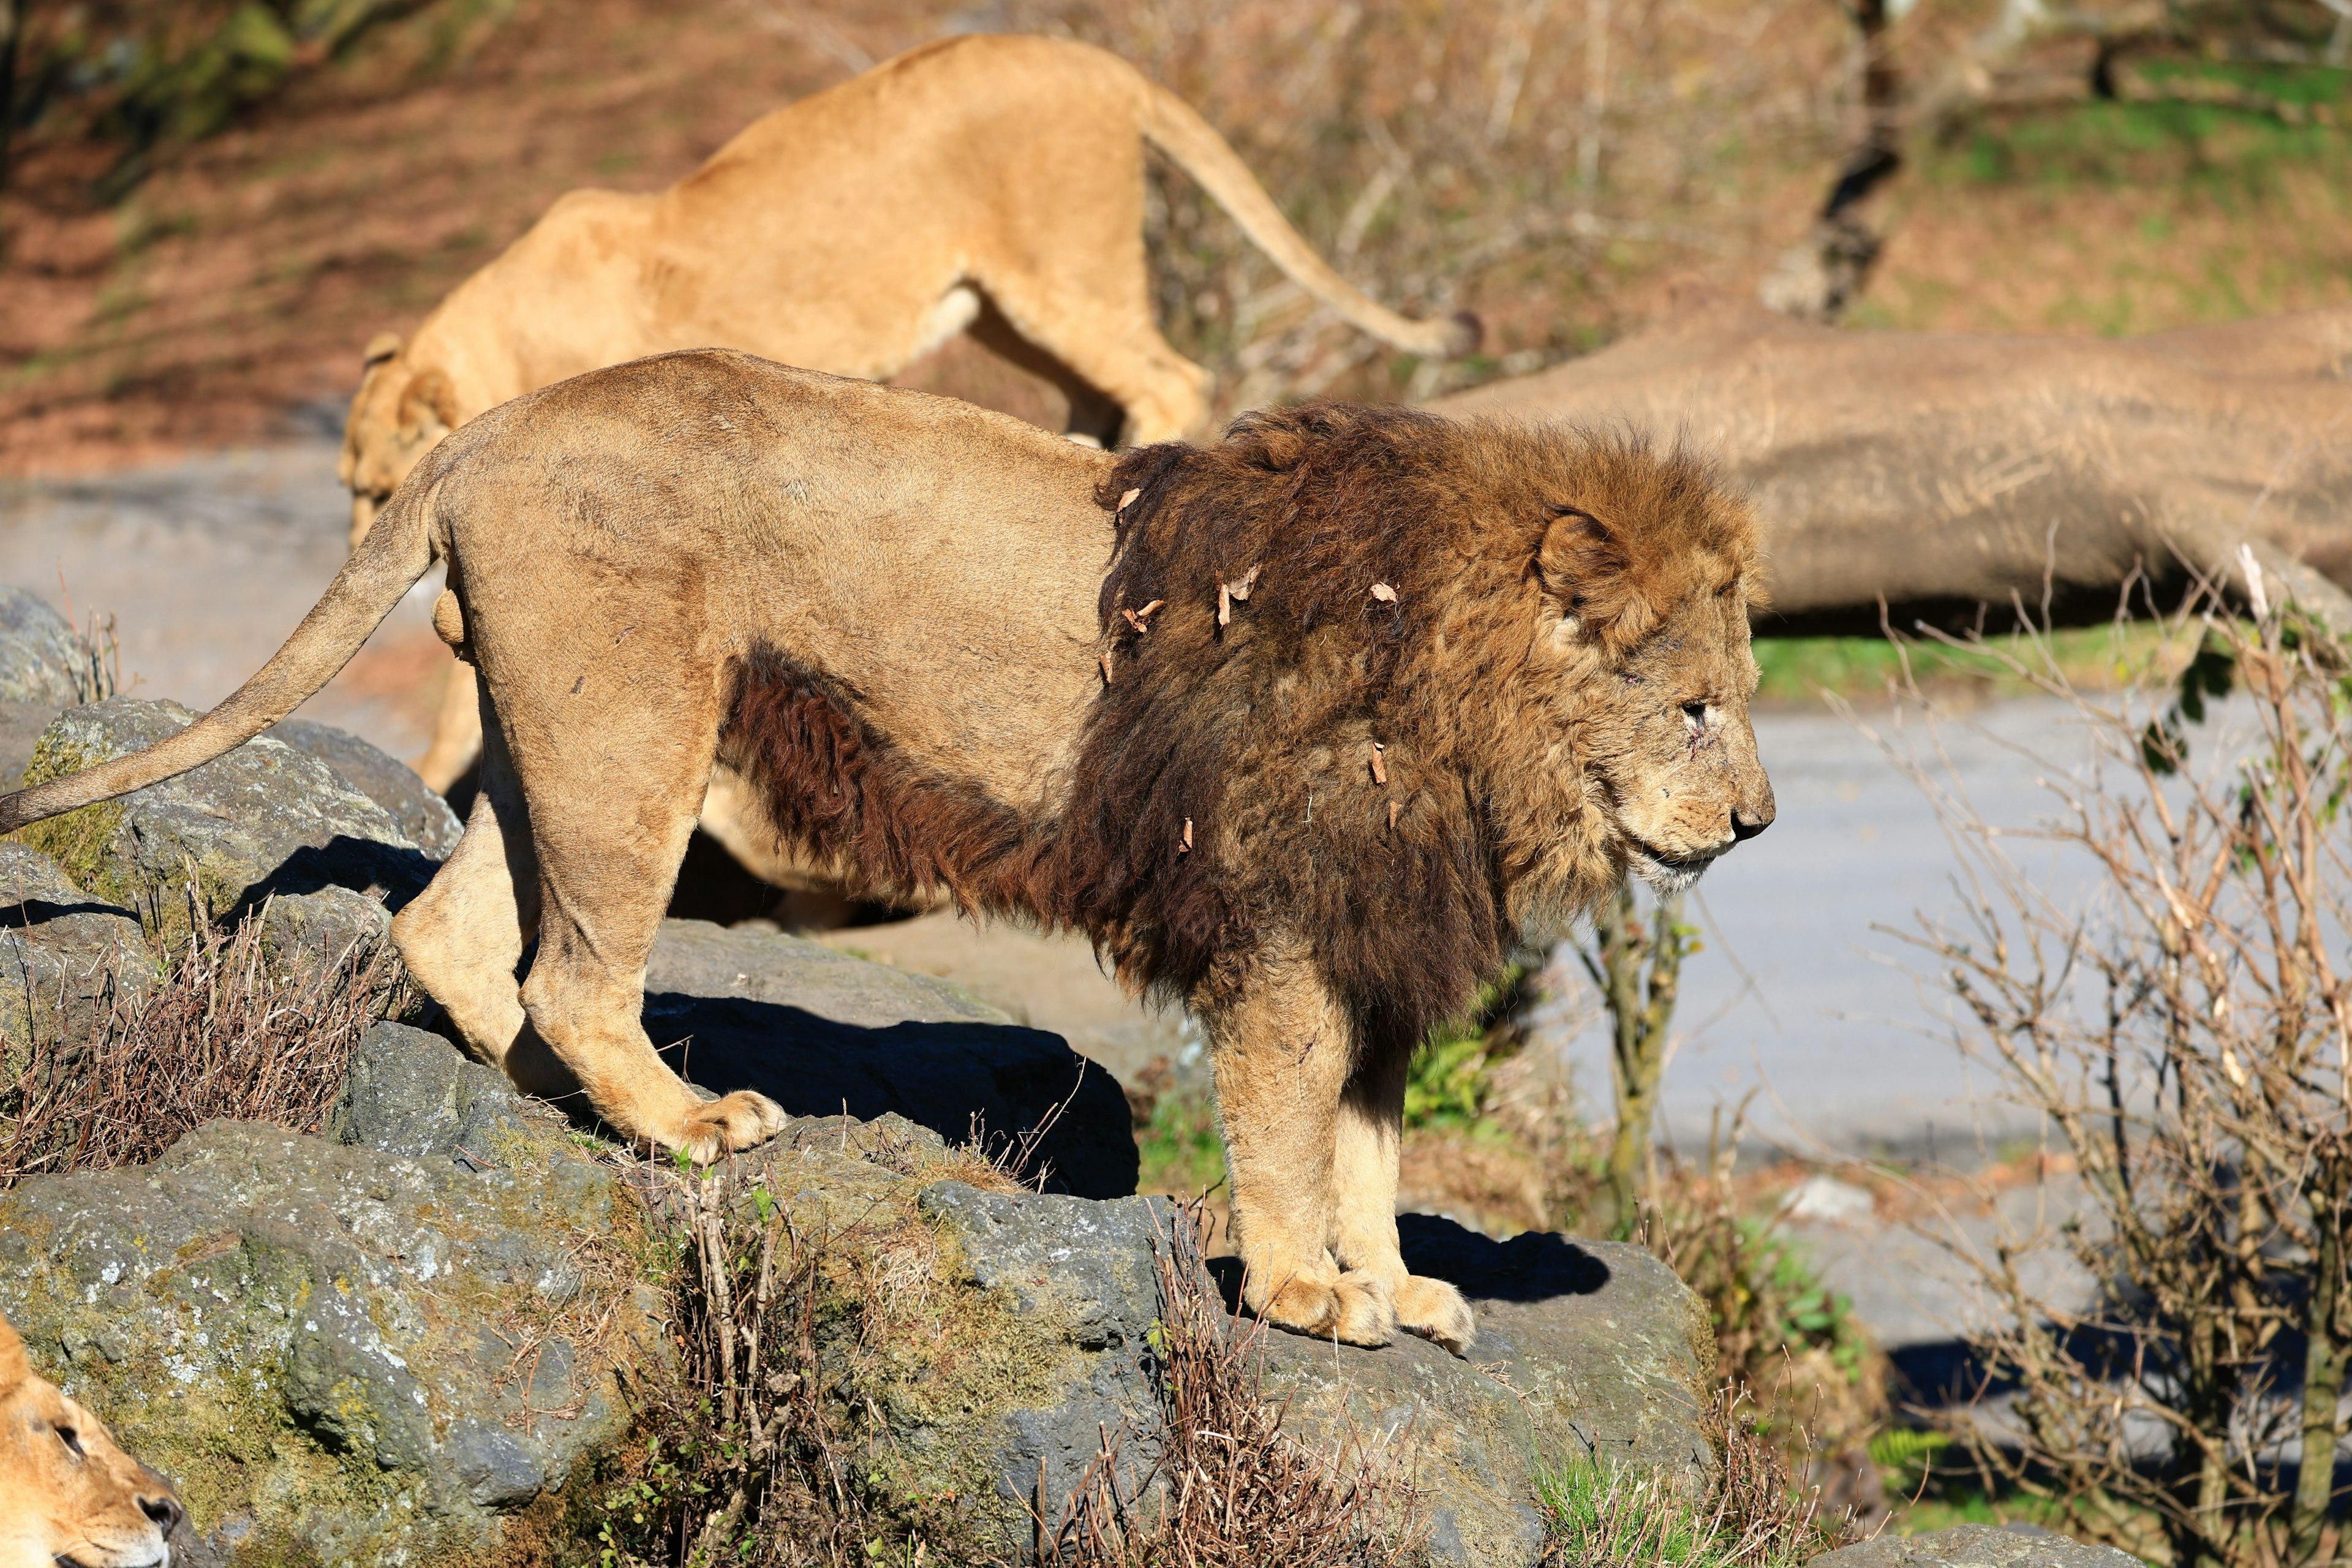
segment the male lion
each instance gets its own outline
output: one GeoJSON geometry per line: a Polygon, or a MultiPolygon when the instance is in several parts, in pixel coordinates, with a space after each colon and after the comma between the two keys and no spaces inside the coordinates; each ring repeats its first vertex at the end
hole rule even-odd
{"type": "MultiPolygon", "coordinates": [[[[1073,41],[981,35],[932,43],[755,121],[684,181],[656,195],[583,190],[562,196],[528,234],[447,297],[405,344],[390,333],[374,340],[348,417],[339,473],[353,493],[352,542],[425,449],[482,411],[567,376],[662,351],[719,345],[839,374],[885,380],[962,330],[1068,395],[1071,431],[1114,446],[1122,431],[1138,445],[1189,435],[1206,416],[1209,373],[1176,353],[1155,327],[1142,240],[1145,140],[1188,172],[1293,280],[1370,335],[1423,356],[1468,353],[1480,335],[1475,316],[1417,324],[1384,309],[1346,282],[1307,246],[1218,132],[1184,103],[1113,55],[1073,41]]],[[[458,672],[418,771],[435,789],[447,789],[471,763],[478,742],[470,679],[458,672]]]]}
{"type": "Polygon", "coordinates": [[[121,1450],[101,1423],[30,1367],[20,1337],[0,1318],[0,1568],[165,1568],[171,1559],[166,1539],[183,1518],[183,1508],[169,1483],[121,1450]]]}
{"type": "Polygon", "coordinates": [[[1475,1327],[1454,1287],[1406,1274],[1392,1218],[1403,1082],[1414,1043],[1463,1005],[1518,936],[1591,908],[1631,869],[1676,887],[1773,816],[1748,721],[1748,608],[1758,562],[1749,515],[1694,461],[1632,442],[1335,405],[1245,416],[1220,445],[1148,447],[1116,459],[962,403],[701,351],[656,357],[559,384],[479,418],[428,456],[289,642],[240,691],[182,733],[142,752],[0,799],[0,832],[172,776],[258,734],[324,683],[436,559],[449,563],[436,625],[480,673],[485,784],[458,850],[393,926],[401,954],[476,1052],[536,1093],[579,1090],[625,1133],[706,1158],[772,1134],[782,1112],[750,1091],[703,1102],[661,1062],[640,1023],[644,967],[715,762],[752,782],[780,837],[876,889],[949,889],[964,907],[1084,929],[1131,982],[1181,999],[1209,1033],[1248,1304],[1296,1331],[1377,1345],[1401,1325],[1462,1352],[1475,1327]]]}

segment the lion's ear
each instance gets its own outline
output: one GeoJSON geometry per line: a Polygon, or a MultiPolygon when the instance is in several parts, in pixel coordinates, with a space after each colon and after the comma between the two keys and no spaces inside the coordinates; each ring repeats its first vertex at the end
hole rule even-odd
{"type": "Polygon", "coordinates": [[[363,351],[362,361],[363,371],[398,355],[404,342],[400,334],[387,331],[379,333],[370,339],[363,351]]]}
{"type": "Polygon", "coordinates": [[[32,1374],[22,1340],[5,1318],[0,1318],[0,1397],[4,1397],[30,1378],[32,1374]]]}
{"type": "Polygon", "coordinates": [[[436,367],[424,371],[412,378],[401,395],[396,423],[404,432],[425,425],[428,418],[448,430],[457,425],[454,390],[446,374],[436,367]]]}
{"type": "Polygon", "coordinates": [[[1538,573],[1545,593],[1562,619],[1596,635],[1607,631],[1624,616],[1635,599],[1629,556],[1609,527],[1582,508],[1555,502],[1545,509],[1552,519],[1538,552],[1538,573]]]}

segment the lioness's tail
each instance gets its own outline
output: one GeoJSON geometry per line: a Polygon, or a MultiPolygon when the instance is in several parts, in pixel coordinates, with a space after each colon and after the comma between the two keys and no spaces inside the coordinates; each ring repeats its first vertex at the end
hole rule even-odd
{"type": "Polygon", "coordinates": [[[225,754],[283,719],[339,673],[431,564],[431,486],[420,481],[403,486],[322,596],[279,650],[239,689],[186,729],[140,752],[0,798],[0,833],[157,784],[225,754]]]}
{"type": "Polygon", "coordinates": [[[1136,79],[1144,91],[1139,126],[1143,135],[1198,182],[1236,221],[1250,239],[1289,278],[1362,331],[1395,347],[1424,355],[1454,356],[1475,350],[1483,332],[1477,316],[1466,310],[1438,321],[1414,322],[1380,305],[1339,276],[1293,228],[1243,162],[1213,128],[1179,97],[1139,76],[1136,79]]]}

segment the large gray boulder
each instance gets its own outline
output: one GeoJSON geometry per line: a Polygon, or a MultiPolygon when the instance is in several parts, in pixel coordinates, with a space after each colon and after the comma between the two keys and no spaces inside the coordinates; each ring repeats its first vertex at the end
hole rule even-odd
{"type": "MultiPolygon", "coordinates": [[[[1542,1236],[1501,1247],[1439,1221],[1404,1227],[1408,1265],[1460,1282],[1481,1314],[1481,1332],[1466,1360],[1410,1337],[1375,1351],[1335,1345],[1233,1321],[1270,1401],[1286,1402],[1288,1427],[1311,1442],[1386,1441],[1392,1459],[1420,1489],[1432,1559],[1483,1568],[1526,1568],[1540,1560],[1544,1537],[1534,1489],[1538,1467],[1576,1458],[1643,1465],[1706,1479],[1718,1465],[1701,1420],[1713,1344],[1701,1303],[1659,1261],[1638,1247],[1542,1236]]],[[[918,1410],[879,1394],[875,1408],[890,1413],[888,1475],[911,1496],[984,1477],[994,1545],[1011,1552],[1027,1540],[1028,1507],[1041,1499],[1056,1518],[1106,1436],[1124,1441],[1119,1472],[1130,1481],[1147,1471],[1160,1426],[1151,1341],[1164,1317],[1154,1252],[1175,1245],[1177,1217],[1165,1198],[1093,1203],[1044,1194],[987,1193],[945,1182],[922,1190],[917,1206],[956,1241],[957,1281],[977,1293],[1011,1363],[1043,1371],[1019,1396],[974,1403],[928,1396],[918,1410]]],[[[1238,1284],[1228,1268],[1196,1283],[1205,1292],[1238,1284]]],[[[918,1388],[935,1373],[919,1363],[904,1369],[918,1388]]]]}
{"type": "Polygon", "coordinates": [[[179,1481],[207,1556],[235,1545],[234,1560],[340,1563],[474,1560],[496,1540],[501,1516],[572,1480],[587,1458],[620,1441],[629,1417],[614,1368],[659,1356],[652,1291],[626,1265],[638,1243],[641,1211],[606,1168],[577,1151],[562,1121],[472,1072],[439,1037],[384,1024],[361,1047],[367,1091],[347,1098],[333,1142],[256,1123],[214,1122],[184,1139],[151,1167],[27,1180],[0,1197],[0,1308],[25,1336],[36,1362],[104,1415],[127,1447],[179,1481]]]}
{"type": "MultiPolygon", "coordinates": [[[[1703,1420],[1716,1350],[1705,1305],[1659,1258],[1638,1246],[1529,1232],[1500,1244],[1443,1217],[1400,1215],[1400,1239],[1408,1268],[1456,1284],[1476,1312],[1479,1332],[1464,1359],[1414,1338],[1372,1351],[1273,1333],[1264,1339],[1269,1393],[1288,1399],[1301,1426],[1329,1436],[1342,1430],[1401,1435],[1427,1500],[1431,1554],[1439,1562],[1480,1564],[1534,1564],[1541,1554],[1542,1528],[1531,1483],[1538,1468],[1578,1460],[1626,1465],[1707,1481],[1720,1468],[1703,1420]]],[[[1229,1263],[1219,1271],[1229,1295],[1238,1296],[1238,1269],[1229,1263]]]]}
{"type": "Polygon", "coordinates": [[[78,701],[79,690],[75,675],[81,657],[71,626],[40,596],[19,587],[0,587],[0,702],[46,705],[52,712],[78,701]]]}
{"type": "MultiPolygon", "coordinates": [[[[621,1184],[615,1160],[435,1036],[387,1024],[368,1035],[320,1138],[247,1123],[211,1123],[143,1169],[34,1179],[0,1196],[0,1308],[24,1330],[35,1359],[183,1486],[200,1537],[190,1562],[478,1561],[509,1542],[506,1522],[524,1509],[544,1531],[605,1456],[631,1441],[619,1375],[659,1384],[662,1305],[633,1265],[656,1255],[633,1189],[677,1202],[667,1176],[621,1184]]],[[[1415,1340],[1364,1352],[1263,1330],[1220,1310],[1220,1279],[1176,1247],[1179,1217],[1165,1198],[1093,1199],[1016,1190],[928,1128],[888,1115],[800,1119],[731,1167],[746,1211],[773,1214],[822,1263],[803,1275],[827,1417],[875,1505],[921,1516],[950,1497],[961,1541],[940,1561],[1020,1559],[1034,1542],[1033,1505],[1057,1519],[1108,1436],[1130,1482],[1147,1472],[1162,1432],[1163,1253],[1308,1442],[1371,1438],[1418,1484],[1435,1559],[1491,1568],[1535,1563],[1541,1545],[1532,1505],[1538,1465],[1596,1456],[1701,1473],[1714,1463],[1697,1423],[1704,1321],[1691,1295],[1638,1249],[1540,1237],[1498,1247],[1437,1224],[1405,1226],[1408,1261],[1462,1282],[1482,1313],[1482,1333],[1466,1362],[1415,1340]]]]}
{"type": "Polygon", "coordinates": [[[25,1064],[26,1051],[35,1037],[71,1037],[83,1034],[114,1000],[138,997],[152,988],[157,974],[156,961],[131,911],[96,900],[77,887],[50,858],[24,845],[0,840],[0,1083],[13,1081],[25,1064]]]}
{"type": "Polygon", "coordinates": [[[444,860],[454,851],[464,828],[446,800],[405,764],[349,731],[311,721],[290,720],[275,726],[266,733],[318,761],[384,809],[398,823],[403,832],[433,860],[444,860]]]}
{"type": "Polygon", "coordinates": [[[1809,1568],[2142,1568],[2139,1560],[2111,1547],[2089,1544],[2034,1529],[1968,1524],[1912,1536],[1881,1535],[1814,1559],[1809,1568]]]}
{"type": "MultiPolygon", "coordinates": [[[[272,900],[272,945],[313,957],[382,940],[392,909],[419,892],[436,867],[391,815],[323,763],[266,735],[191,772],[134,794],[30,826],[19,837],[51,856],[78,885],[108,902],[137,910],[151,934],[167,944],[184,935],[190,920],[184,889],[192,885],[211,917],[238,917],[272,900]]],[[[178,702],[117,697],[63,712],[44,734],[25,776],[29,784],[60,776],[148,746],[183,729],[199,715],[178,702]]]]}
{"type": "Polygon", "coordinates": [[[681,1076],[713,1091],[758,1089],[795,1116],[846,1115],[864,1121],[894,1113],[960,1144],[978,1134],[992,1149],[1031,1150],[1030,1169],[1046,1169],[1048,1189],[1098,1199],[1131,1194],[1139,1170],[1130,1111],[1118,1081],[1051,1034],[1025,1027],[946,981],[911,974],[781,933],[669,920],[661,928],[646,974],[646,1027],[681,1076]]]}

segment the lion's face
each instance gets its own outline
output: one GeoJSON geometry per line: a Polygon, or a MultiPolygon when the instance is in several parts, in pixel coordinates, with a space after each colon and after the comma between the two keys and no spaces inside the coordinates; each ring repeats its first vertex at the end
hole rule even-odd
{"type": "Polygon", "coordinates": [[[31,1369],[15,1331],[0,1321],[0,1568],[165,1568],[171,1558],[166,1538],[184,1515],[170,1484],[120,1449],[101,1422],[31,1369]]]}
{"type": "Polygon", "coordinates": [[[1629,868],[1664,893],[1686,889],[1719,856],[1769,826],[1775,817],[1774,794],[1759,760],[1748,710],[1758,672],[1750,653],[1745,601],[1735,592],[1683,605],[1612,670],[1595,703],[1591,764],[1605,790],[1604,811],[1629,868]]]}
{"type": "Polygon", "coordinates": [[[437,368],[417,371],[408,363],[399,337],[387,332],[372,341],[366,348],[362,381],[349,411],[337,473],[354,499],[349,542],[353,549],[364,538],[375,514],[423,456],[449,433],[456,416],[448,375],[437,368]]]}
{"type": "Polygon", "coordinates": [[[1560,489],[1580,500],[1551,502],[1535,567],[1543,587],[1537,667],[1561,684],[1581,780],[1576,807],[1599,806],[1609,857],[1665,894],[1683,890],[1727,849],[1768,827],[1776,816],[1772,790],[1759,759],[1748,708],[1759,674],[1749,648],[1748,608],[1756,562],[1745,510],[1680,458],[1656,459],[1635,445],[1585,448],[1581,463],[1598,470],[1565,477],[1560,489]]]}

